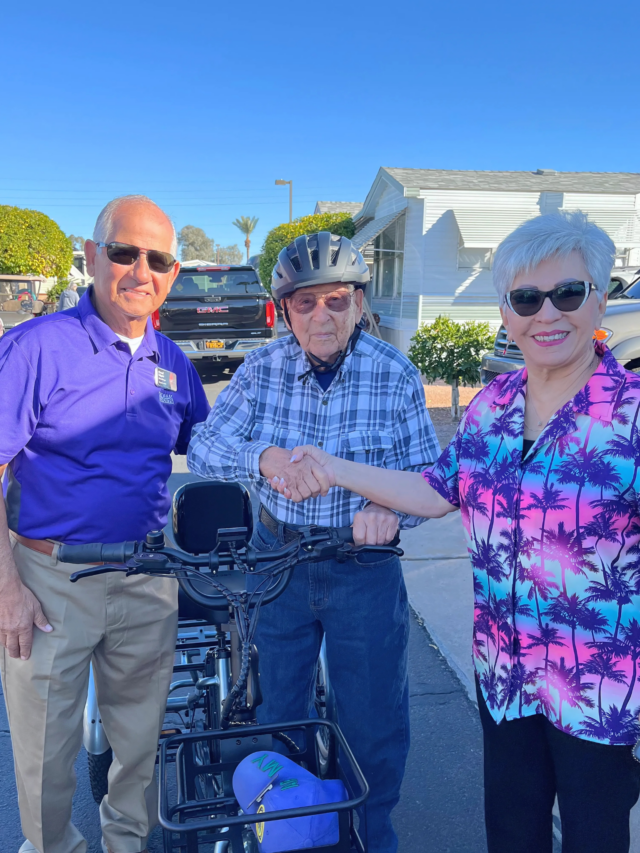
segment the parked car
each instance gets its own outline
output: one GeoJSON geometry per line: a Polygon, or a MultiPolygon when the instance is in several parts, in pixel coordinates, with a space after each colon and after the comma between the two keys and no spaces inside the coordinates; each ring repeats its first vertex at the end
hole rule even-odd
{"type": "Polygon", "coordinates": [[[247,353],[273,340],[277,335],[274,304],[259,279],[254,268],[249,265],[228,266],[183,264],[165,303],[152,316],[154,327],[171,339],[196,363],[219,362],[232,366],[239,364],[247,353]]]}
{"type": "MultiPolygon", "coordinates": [[[[615,279],[611,279],[614,286],[610,291],[610,297],[598,337],[605,342],[619,363],[628,370],[640,373],[640,280],[634,282],[621,291],[615,290],[615,279]]],[[[486,385],[499,374],[509,371],[521,369],[524,365],[522,353],[514,342],[507,344],[506,330],[501,326],[495,339],[493,352],[484,354],[481,364],[481,382],[486,385]]]]}

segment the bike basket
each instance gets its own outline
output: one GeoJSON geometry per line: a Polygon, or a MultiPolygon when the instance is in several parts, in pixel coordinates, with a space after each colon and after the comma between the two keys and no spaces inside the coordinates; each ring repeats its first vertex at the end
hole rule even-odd
{"type": "MultiPolygon", "coordinates": [[[[362,818],[356,830],[355,811],[367,800],[369,788],[341,731],[333,721],[322,719],[310,719],[286,724],[240,725],[229,729],[174,735],[163,741],[160,747],[160,823],[164,830],[165,853],[219,853],[215,843],[226,842],[228,853],[281,853],[312,848],[315,853],[366,853],[366,828],[362,818]],[[339,756],[333,779],[320,780],[307,770],[306,766],[315,764],[315,735],[320,726],[335,740],[339,756]],[[279,783],[303,779],[315,793],[291,807],[285,798],[272,794],[270,773],[275,767],[279,783]],[[268,754],[264,767],[273,760],[260,791],[248,781],[241,768],[268,754]],[[278,820],[279,832],[267,825],[278,820]],[[239,769],[235,785],[239,798],[234,791],[234,773],[239,769]]],[[[288,787],[278,784],[278,791],[286,791],[288,787]]]]}

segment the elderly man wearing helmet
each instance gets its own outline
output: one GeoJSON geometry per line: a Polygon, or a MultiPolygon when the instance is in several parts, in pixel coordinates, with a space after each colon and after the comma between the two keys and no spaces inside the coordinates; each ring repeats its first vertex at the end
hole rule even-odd
{"type": "MultiPolygon", "coordinates": [[[[272,550],[288,540],[297,526],[312,524],[334,527],[353,525],[355,542],[376,545],[392,541],[398,529],[418,525],[422,519],[390,511],[339,488],[323,497],[325,472],[311,460],[290,464],[292,448],[311,443],[343,458],[398,470],[419,471],[438,457],[438,444],[425,405],[424,391],[417,370],[396,348],[363,332],[360,323],[369,271],[361,255],[346,238],[323,232],[299,237],[281,252],[273,274],[272,293],[282,304],[285,321],[292,334],[251,352],[215,405],[206,422],[195,427],[188,453],[189,470],[208,478],[251,481],[262,505],[252,542],[259,550],[272,550]],[[290,502],[270,487],[283,477],[305,502],[290,502]]],[[[407,668],[408,604],[398,557],[366,552],[341,564],[333,560],[299,566],[285,594],[261,612],[257,633],[264,703],[257,713],[262,723],[308,716],[322,637],[326,636],[327,655],[340,724],[372,789],[367,808],[369,850],[392,853],[398,846],[389,815],[397,802],[409,745],[407,668]]]]}

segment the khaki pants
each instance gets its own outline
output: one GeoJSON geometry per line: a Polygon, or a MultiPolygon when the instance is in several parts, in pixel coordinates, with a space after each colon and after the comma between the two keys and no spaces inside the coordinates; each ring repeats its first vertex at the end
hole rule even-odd
{"type": "Polygon", "coordinates": [[[28,662],[10,658],[5,649],[0,649],[1,672],[11,733],[23,833],[39,853],[85,853],[88,845],[71,822],[72,799],[76,785],[73,766],[82,741],[82,721],[91,661],[94,667],[99,706],[104,727],[115,756],[109,774],[109,792],[99,807],[103,836],[112,853],[137,853],[146,846],[147,836],[157,821],[155,757],[172,671],[177,630],[177,585],[175,580],[110,573],[69,583],[70,572],[84,567],[57,562],[57,549],[50,558],[12,541],[15,560],[24,584],[36,595],[53,630],[47,634],[34,627],[33,651],[28,662]]]}

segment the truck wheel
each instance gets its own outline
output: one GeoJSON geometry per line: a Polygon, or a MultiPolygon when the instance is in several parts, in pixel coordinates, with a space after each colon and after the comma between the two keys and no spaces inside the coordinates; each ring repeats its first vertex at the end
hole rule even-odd
{"type": "Polygon", "coordinates": [[[99,806],[108,790],[108,772],[113,760],[112,750],[109,749],[103,753],[96,755],[92,754],[88,754],[88,764],[90,784],[93,797],[96,802],[99,806]]]}

